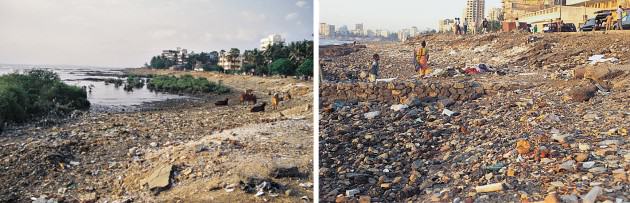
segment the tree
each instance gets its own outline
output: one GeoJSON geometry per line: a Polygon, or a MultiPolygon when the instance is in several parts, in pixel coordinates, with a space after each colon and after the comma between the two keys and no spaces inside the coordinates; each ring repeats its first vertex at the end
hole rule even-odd
{"type": "Polygon", "coordinates": [[[269,70],[271,73],[272,74],[277,75],[275,74],[282,75],[291,75],[294,71],[294,69],[292,64],[289,59],[283,58],[281,58],[274,61],[274,62],[269,65],[269,70]]]}
{"type": "Polygon", "coordinates": [[[313,60],[312,58],[308,58],[300,65],[296,71],[298,75],[307,76],[313,76],[313,60]]]}
{"type": "Polygon", "coordinates": [[[219,53],[217,51],[214,51],[210,52],[208,57],[209,57],[208,63],[212,65],[217,65],[219,61],[219,53]]]}
{"type": "Polygon", "coordinates": [[[237,48],[231,48],[229,52],[228,53],[228,58],[231,60],[229,61],[233,61],[240,56],[240,50],[237,48]]]}

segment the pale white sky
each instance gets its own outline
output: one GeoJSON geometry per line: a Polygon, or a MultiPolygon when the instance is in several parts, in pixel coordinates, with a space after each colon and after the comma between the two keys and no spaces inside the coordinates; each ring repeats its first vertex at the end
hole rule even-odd
{"type": "Polygon", "coordinates": [[[311,0],[131,0],[0,0],[0,63],[19,64],[57,64],[132,67],[142,66],[152,56],[161,53],[162,49],[188,48],[197,52],[235,48],[244,49],[251,49],[259,47],[259,39],[275,32],[282,35],[289,41],[308,39],[312,40],[313,30],[313,4],[311,0]]]}
{"type": "MultiPolygon", "coordinates": [[[[466,0],[364,0],[320,0],[320,21],[338,26],[347,25],[349,29],[353,29],[355,23],[363,23],[365,29],[387,29],[391,31],[397,31],[403,28],[408,28],[412,26],[416,26],[423,31],[426,28],[437,29],[439,19],[461,17],[466,4],[466,0]]],[[[485,7],[486,13],[490,8],[497,7],[501,7],[501,0],[485,0],[485,7]]]]}

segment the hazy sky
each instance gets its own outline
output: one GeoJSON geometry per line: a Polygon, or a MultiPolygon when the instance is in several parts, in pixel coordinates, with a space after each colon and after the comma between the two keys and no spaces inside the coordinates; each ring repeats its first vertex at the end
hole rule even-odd
{"type": "Polygon", "coordinates": [[[0,0],[0,63],[21,64],[59,64],[131,67],[141,66],[164,49],[174,49],[179,46],[196,52],[226,49],[233,47],[244,49],[259,48],[259,39],[273,33],[279,33],[289,41],[312,39],[313,29],[313,4],[311,0],[129,0],[0,0]]]}
{"type": "MultiPolygon", "coordinates": [[[[338,26],[343,25],[347,25],[349,29],[353,29],[356,23],[364,23],[364,29],[374,29],[378,28],[387,29],[391,31],[397,31],[403,28],[408,28],[412,26],[416,26],[423,31],[426,28],[437,29],[439,19],[461,17],[466,4],[466,0],[320,0],[320,21],[338,26]]],[[[501,7],[501,0],[486,0],[485,4],[486,11],[493,7],[501,7]]]]}

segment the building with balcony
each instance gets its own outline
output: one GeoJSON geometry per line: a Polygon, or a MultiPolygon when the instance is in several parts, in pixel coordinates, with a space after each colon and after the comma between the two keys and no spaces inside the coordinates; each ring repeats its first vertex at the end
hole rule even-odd
{"type": "Polygon", "coordinates": [[[162,57],[168,60],[172,61],[177,65],[181,65],[185,63],[188,58],[188,54],[187,49],[182,49],[179,47],[178,46],[176,50],[163,50],[161,56],[162,54],[162,57]]]}
{"type": "Polygon", "coordinates": [[[240,70],[240,69],[242,65],[242,56],[236,57],[234,58],[232,57],[224,51],[221,51],[219,54],[219,59],[218,66],[224,67],[222,68],[225,70],[240,70]]]}
{"type": "Polygon", "coordinates": [[[263,51],[267,49],[267,47],[268,47],[274,44],[284,43],[284,40],[281,35],[277,34],[272,34],[260,40],[260,50],[263,51]]]}
{"type": "Polygon", "coordinates": [[[620,5],[625,8],[629,8],[630,6],[630,0],[564,0],[566,1],[566,5],[571,6],[580,6],[589,8],[608,9],[616,9],[620,5]]]}
{"type": "Polygon", "coordinates": [[[542,32],[543,25],[547,23],[563,21],[561,22],[566,23],[572,23],[578,28],[589,18],[595,16],[595,12],[602,10],[598,8],[593,8],[570,6],[555,6],[550,8],[544,9],[538,11],[527,13],[521,16],[519,20],[521,22],[525,22],[533,26],[537,26],[539,32],[542,32]]]}

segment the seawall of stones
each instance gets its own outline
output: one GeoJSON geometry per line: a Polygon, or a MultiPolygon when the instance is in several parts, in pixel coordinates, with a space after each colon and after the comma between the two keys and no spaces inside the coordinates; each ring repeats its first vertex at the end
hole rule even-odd
{"type": "Polygon", "coordinates": [[[492,92],[495,87],[492,85],[484,85],[474,82],[466,81],[462,82],[454,81],[412,81],[398,81],[371,83],[366,82],[350,83],[320,83],[320,99],[322,104],[326,105],[336,101],[379,102],[393,104],[407,103],[415,99],[422,101],[428,101],[449,98],[456,101],[466,101],[476,99],[480,97],[488,92],[492,92]]]}

